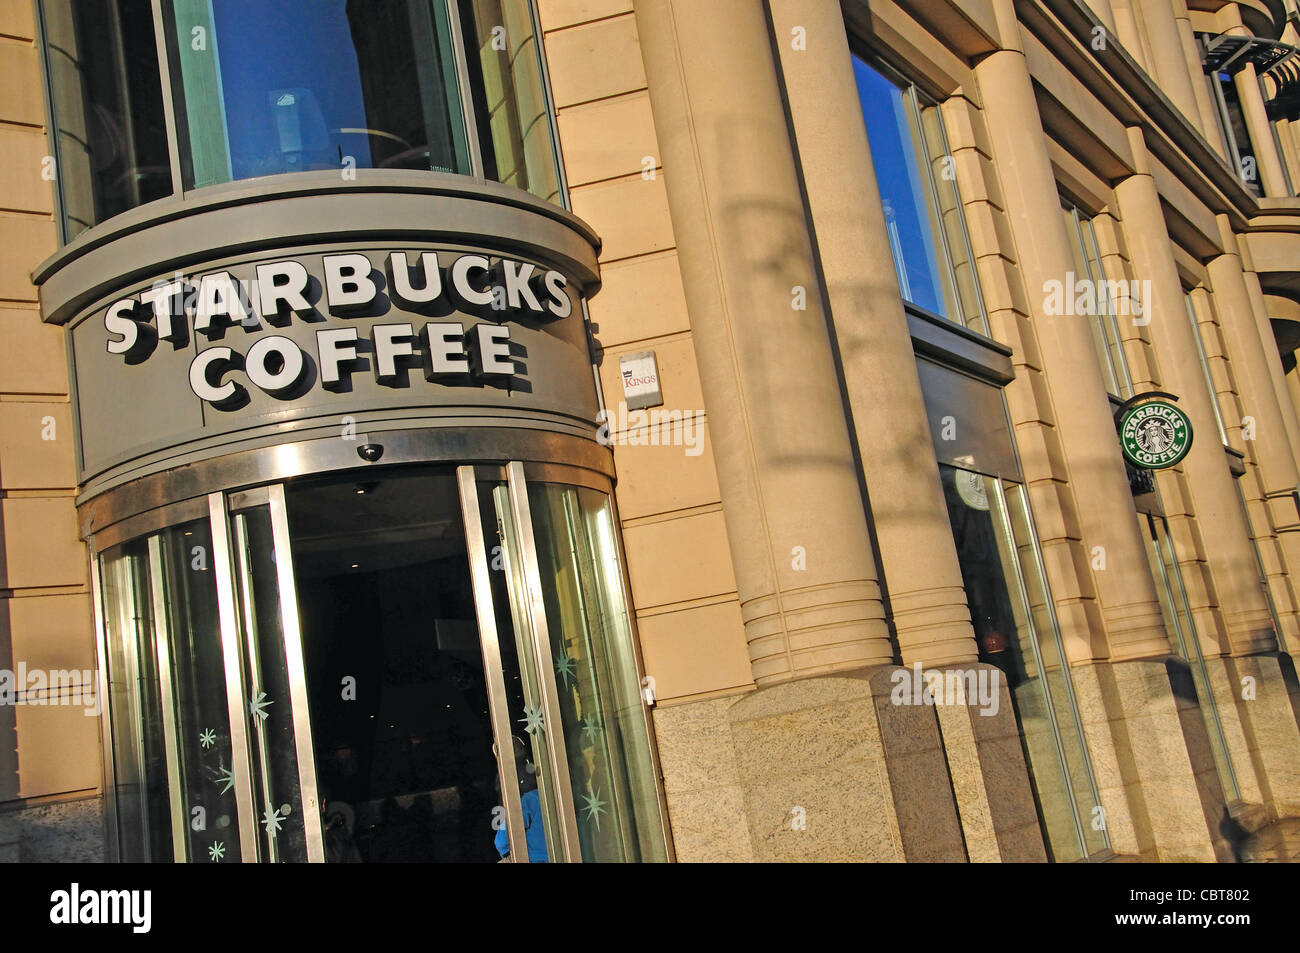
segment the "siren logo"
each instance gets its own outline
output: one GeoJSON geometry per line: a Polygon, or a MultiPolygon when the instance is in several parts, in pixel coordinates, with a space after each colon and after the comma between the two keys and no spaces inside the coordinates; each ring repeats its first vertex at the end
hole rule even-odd
{"type": "Polygon", "coordinates": [[[1177,406],[1165,400],[1153,399],[1136,404],[1125,412],[1120,423],[1121,446],[1124,454],[1135,466],[1148,469],[1160,469],[1170,467],[1181,461],[1190,450],[1193,434],[1190,420],[1177,406]]]}

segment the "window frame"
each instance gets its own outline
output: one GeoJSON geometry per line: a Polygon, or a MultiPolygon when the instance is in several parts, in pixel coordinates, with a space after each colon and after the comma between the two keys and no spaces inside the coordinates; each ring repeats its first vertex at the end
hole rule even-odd
{"type": "MultiPolygon", "coordinates": [[[[181,132],[173,83],[173,66],[170,54],[164,0],[150,0],[158,65],[158,78],[167,140],[171,187],[168,194],[127,208],[70,234],[61,180],[57,178],[52,189],[55,226],[60,248],[124,214],[159,202],[182,201],[189,195],[210,188],[218,188],[249,180],[232,178],[224,182],[185,189],[181,155],[181,132]]],[[[473,92],[471,64],[460,0],[426,0],[432,4],[440,4],[451,34],[450,43],[460,108],[470,166],[469,173],[435,173],[431,174],[463,174],[466,178],[486,180],[479,111],[473,92]]],[[[551,153],[554,159],[557,187],[554,203],[569,212],[572,208],[560,144],[555,105],[536,0],[520,0],[526,5],[544,106],[551,153]]],[[[56,171],[62,166],[46,25],[45,0],[35,0],[35,44],[41,73],[49,144],[56,171]]],[[[267,177],[298,174],[293,172],[278,172],[267,177]]]]}
{"type": "MultiPolygon", "coordinates": [[[[1120,330],[1110,298],[1096,293],[1097,312],[1088,316],[1104,345],[1104,353],[1097,352],[1098,363],[1106,379],[1108,396],[1122,401],[1134,395],[1134,386],[1124,347],[1124,337],[1120,330]],[[1112,381],[1117,391],[1108,389],[1112,381]]],[[[1081,260],[1088,271],[1087,279],[1094,283],[1094,289],[1108,289],[1107,278],[1092,216],[1085,214],[1077,204],[1062,194],[1058,193],[1062,210],[1073,225],[1073,232],[1070,236],[1072,251],[1081,253],[1081,260]]]]}
{"type": "MultiPolygon", "coordinates": [[[[1192,329],[1199,360],[1210,397],[1221,441],[1224,447],[1230,447],[1226,424],[1201,331],[1202,309],[1207,307],[1212,308],[1212,304],[1204,294],[1204,288],[1183,288],[1183,296],[1186,310],[1192,329]],[[1199,290],[1202,295],[1196,295],[1199,290]]],[[[1215,322],[1212,309],[1210,315],[1211,322],[1215,322]]]]}
{"type": "MultiPolygon", "coordinates": [[[[959,228],[961,248],[969,265],[979,325],[971,328],[965,315],[951,240],[942,218],[942,205],[932,163],[919,161],[915,154],[904,154],[907,161],[916,163],[910,169],[922,183],[929,229],[938,238],[933,242],[936,259],[934,264],[942,286],[939,290],[950,313],[937,313],[912,301],[902,293],[903,282],[900,274],[900,296],[906,308],[964,328],[992,340],[991,327],[975,260],[959,184],[954,176],[951,183],[956,200],[954,210],[959,228]]],[[[933,144],[926,135],[921,113],[922,107],[940,109],[940,100],[923,91],[920,86],[869,46],[850,38],[850,54],[899,90],[906,115],[912,153],[931,154],[933,145],[941,147],[941,155],[952,157],[942,113],[936,113],[936,124],[941,141],[933,144]]],[[[904,265],[895,256],[894,261],[896,274],[904,265]]]]}

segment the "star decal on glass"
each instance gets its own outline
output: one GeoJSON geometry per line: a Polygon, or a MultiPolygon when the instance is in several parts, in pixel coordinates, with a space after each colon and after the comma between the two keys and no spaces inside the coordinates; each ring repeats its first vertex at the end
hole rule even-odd
{"type": "Polygon", "coordinates": [[[199,739],[200,745],[205,749],[210,749],[215,743],[215,731],[212,729],[207,729],[200,733],[199,739]]]}
{"type": "Polygon", "coordinates": [[[576,678],[576,662],[566,652],[555,661],[556,673],[563,679],[565,688],[569,687],[570,680],[576,678]]]}
{"type": "Polygon", "coordinates": [[[208,850],[210,861],[217,862],[221,861],[224,857],[226,850],[225,846],[223,842],[218,841],[211,845],[208,850]]]}
{"type": "Polygon", "coordinates": [[[227,793],[233,786],[235,781],[233,769],[222,769],[220,776],[216,779],[217,783],[225,782],[225,786],[221,790],[221,794],[227,793]]]}
{"type": "Polygon", "coordinates": [[[544,720],[540,708],[534,708],[531,706],[525,706],[524,711],[524,717],[516,720],[525,724],[525,731],[531,735],[544,728],[544,720]]]}
{"type": "Polygon", "coordinates": [[[278,809],[272,809],[269,805],[264,813],[262,822],[269,836],[273,839],[280,828],[282,824],[282,818],[278,809]]]}
{"type": "Polygon", "coordinates": [[[582,719],[582,732],[586,740],[594,743],[597,739],[603,726],[595,715],[589,714],[582,719]]]}
{"type": "Polygon", "coordinates": [[[265,708],[274,702],[268,699],[265,692],[260,692],[255,700],[250,701],[249,709],[251,715],[258,717],[261,721],[265,721],[269,715],[265,708]]]}
{"type": "Polygon", "coordinates": [[[594,822],[596,830],[600,831],[599,815],[605,810],[606,805],[600,797],[598,788],[593,792],[589,783],[587,794],[581,795],[582,800],[586,802],[582,808],[586,815],[586,819],[594,822]]]}

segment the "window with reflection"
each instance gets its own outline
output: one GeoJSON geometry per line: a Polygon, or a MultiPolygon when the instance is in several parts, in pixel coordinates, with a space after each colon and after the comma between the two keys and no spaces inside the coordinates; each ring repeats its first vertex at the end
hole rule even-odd
{"type": "MultiPolygon", "coordinates": [[[[1130,294],[1130,285],[1123,281],[1108,281],[1092,220],[1068,202],[1062,200],[1062,209],[1074,264],[1074,281],[1064,283],[1064,294],[1078,302],[1066,310],[1090,322],[1091,335],[1107,392],[1115,397],[1126,398],[1132,396],[1133,390],[1116,315],[1121,296],[1130,294]]],[[[1130,299],[1126,306],[1137,318],[1137,308],[1147,308],[1147,301],[1135,301],[1130,299]]]]}
{"type": "Polygon", "coordinates": [[[99,558],[108,661],[109,693],[120,856],[123,861],[239,861],[241,832],[234,788],[235,750],[232,744],[211,535],[207,519],[177,525],[107,550],[99,558]]]}
{"type": "Polygon", "coordinates": [[[853,64],[873,165],[882,202],[901,295],[907,303],[948,318],[987,336],[988,328],[955,179],[955,172],[938,105],[919,94],[916,89],[856,55],[853,64]]]}
{"type": "Polygon", "coordinates": [[[142,204],[172,193],[171,167],[152,10],[150,0],[43,0],[40,10],[44,35],[47,81],[54,115],[52,127],[57,166],[56,179],[68,240],[93,225],[142,204]]]}
{"type": "Polygon", "coordinates": [[[1098,800],[1052,604],[1023,485],[952,466],[940,465],[948,512],[981,661],[1002,671],[1012,701],[1049,855],[1056,861],[1076,860],[1109,846],[1104,833],[1087,823],[1098,800]]]}
{"type": "MultiPolygon", "coordinates": [[[[1213,69],[1204,76],[1215,110],[1221,139],[1225,147],[1227,159],[1245,186],[1259,198],[1263,195],[1254,143],[1249,132],[1239,94],[1235,83],[1234,74],[1221,70],[1213,69]]],[[[1200,34],[1203,43],[1210,39],[1207,34],[1200,34]]]]}
{"type": "Polygon", "coordinates": [[[131,208],[180,192],[242,180],[303,171],[336,170],[345,182],[358,169],[408,170],[482,176],[560,203],[562,196],[543,61],[530,0],[161,0],[161,44],[150,0],[40,0],[64,222],[64,240],[131,208]]]}
{"type": "Polygon", "coordinates": [[[170,0],[164,3],[184,188],[195,188],[238,179],[316,169],[394,168],[469,173],[471,169],[446,7],[430,0],[317,0],[306,7],[297,0],[170,0]]]}
{"type": "Polygon", "coordinates": [[[602,862],[661,861],[665,859],[649,738],[640,692],[628,606],[625,599],[612,509],[607,495],[589,488],[537,483],[528,488],[562,723],[583,860],[602,862]]]}

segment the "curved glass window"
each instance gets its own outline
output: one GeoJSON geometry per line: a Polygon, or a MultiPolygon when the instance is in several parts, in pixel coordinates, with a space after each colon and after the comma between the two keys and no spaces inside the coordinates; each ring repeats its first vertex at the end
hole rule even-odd
{"type": "Polygon", "coordinates": [[[397,169],[473,175],[521,188],[549,201],[561,202],[559,173],[542,63],[530,0],[153,0],[123,0],[112,5],[92,0],[40,0],[65,241],[116,214],[175,193],[250,178],[301,171],[336,170],[346,182],[357,169],[397,169]]]}
{"type": "Polygon", "coordinates": [[[469,173],[471,168],[445,5],[427,0],[318,0],[306,6],[298,0],[172,0],[164,5],[184,188],[195,188],[238,179],[313,169],[396,168],[469,173]]]}
{"type": "Polygon", "coordinates": [[[113,4],[95,0],[46,0],[41,7],[49,90],[54,115],[51,129],[56,158],[56,177],[68,240],[94,224],[142,204],[171,194],[172,176],[151,4],[148,0],[122,0],[113,4]]]}
{"type": "Polygon", "coordinates": [[[575,469],[548,466],[535,473],[578,483],[531,482],[521,462],[500,466],[411,466],[344,472],[184,501],[147,517],[154,530],[110,529],[94,562],[108,705],[105,773],[112,856],[120,860],[196,862],[642,862],[668,859],[664,820],[613,504],[606,490],[575,469]]]}

